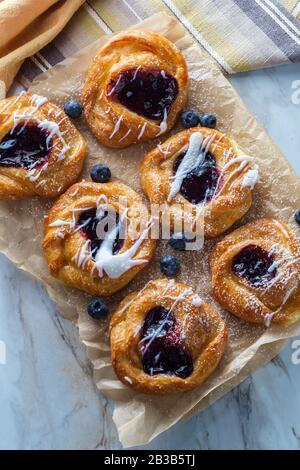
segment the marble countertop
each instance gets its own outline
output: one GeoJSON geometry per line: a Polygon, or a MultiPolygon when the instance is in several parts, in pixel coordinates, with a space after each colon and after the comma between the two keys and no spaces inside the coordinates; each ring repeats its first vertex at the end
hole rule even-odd
{"type": "MultiPolygon", "coordinates": [[[[90,368],[74,326],[60,317],[42,286],[29,276],[18,270],[4,256],[0,255],[0,400],[1,404],[0,449],[117,449],[121,448],[111,416],[111,404],[94,388],[90,368]]],[[[300,377],[300,356],[294,348],[300,348],[300,340],[291,340],[279,356],[205,411],[184,422],[178,424],[143,448],[157,449],[300,449],[300,397],[299,393],[300,377]]],[[[300,102],[300,93],[292,89],[293,82],[300,87],[300,63],[231,77],[231,82],[260,122],[269,132],[296,170],[300,175],[300,102]],[[296,95],[292,101],[292,92],[296,95]]]]}

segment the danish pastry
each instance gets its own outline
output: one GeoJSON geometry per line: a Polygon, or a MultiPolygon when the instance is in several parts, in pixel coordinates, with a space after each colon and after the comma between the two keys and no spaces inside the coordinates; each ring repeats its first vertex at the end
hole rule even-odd
{"type": "MultiPolygon", "coordinates": [[[[189,225],[192,229],[195,223],[201,219],[204,223],[204,236],[209,237],[214,237],[222,233],[247,212],[252,205],[252,190],[258,179],[258,169],[253,157],[245,155],[235,142],[224,134],[214,129],[200,127],[196,127],[181,132],[169,138],[164,144],[157,147],[145,156],[141,166],[141,183],[144,191],[152,204],[164,205],[172,224],[184,226],[186,217],[190,218],[189,225]]],[[[198,227],[203,231],[203,222],[198,227]]]]}
{"type": "Polygon", "coordinates": [[[108,183],[79,182],[68,189],[53,206],[45,220],[45,232],[43,246],[50,273],[64,283],[92,294],[107,296],[117,291],[126,285],[141,269],[147,265],[154,251],[156,243],[148,237],[149,227],[149,214],[140,197],[135,191],[120,182],[115,181],[108,183]]]}
{"type": "Polygon", "coordinates": [[[76,129],[63,111],[43,97],[22,92],[20,95],[8,98],[0,101],[0,199],[5,200],[20,199],[36,195],[43,197],[54,197],[60,194],[67,188],[76,181],[82,169],[87,146],[84,138],[76,129]]]}
{"type": "Polygon", "coordinates": [[[110,332],[112,359],[112,365],[118,377],[124,384],[133,388],[140,392],[150,394],[166,394],[189,390],[199,386],[215,370],[225,351],[228,333],[225,323],[218,313],[209,305],[203,302],[200,297],[184,284],[178,283],[173,280],[159,279],[149,282],[139,293],[134,293],[125,298],[111,318],[110,332]]]}
{"type": "Polygon", "coordinates": [[[133,143],[147,141],[165,133],[172,128],[178,115],[186,103],[188,91],[188,75],[186,62],[177,47],[164,37],[152,32],[139,30],[134,30],[114,36],[97,54],[91,66],[83,91],[82,99],[86,121],[90,129],[101,143],[111,148],[124,148],[133,143]]]}
{"type": "Polygon", "coordinates": [[[299,284],[300,262],[300,247],[294,234],[288,226],[281,222],[274,219],[259,219],[240,228],[228,235],[216,245],[212,253],[211,263],[213,292],[215,297],[222,306],[235,315],[249,322],[263,324],[269,327],[271,323],[286,325],[291,324],[300,319],[300,293],[299,284]]]}

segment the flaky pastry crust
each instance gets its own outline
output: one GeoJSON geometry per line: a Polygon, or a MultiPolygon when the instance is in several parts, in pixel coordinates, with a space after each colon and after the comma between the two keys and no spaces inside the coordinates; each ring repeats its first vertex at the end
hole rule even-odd
{"type": "Polygon", "coordinates": [[[43,248],[50,272],[55,277],[65,284],[93,294],[107,296],[121,289],[132,280],[141,269],[147,265],[152,256],[157,242],[148,238],[143,239],[132,259],[139,260],[140,264],[133,266],[117,278],[110,278],[106,272],[99,273],[94,260],[90,255],[91,251],[86,238],[78,227],[78,217],[82,212],[99,207],[99,200],[102,205],[104,198],[107,202],[106,206],[127,219],[127,226],[124,243],[117,254],[123,253],[130,249],[136,241],[134,229],[135,229],[137,217],[139,221],[137,228],[139,238],[142,233],[143,227],[147,227],[149,219],[149,213],[140,196],[132,189],[120,182],[115,181],[102,184],[90,182],[81,182],[74,185],[58,200],[50,210],[45,220],[43,248]]]}
{"type": "Polygon", "coordinates": [[[238,317],[250,322],[270,326],[270,324],[289,325],[300,319],[300,294],[299,283],[300,261],[300,247],[293,231],[285,224],[277,220],[264,218],[253,221],[239,228],[227,236],[214,247],[211,258],[212,284],[214,297],[223,307],[238,317]],[[277,272],[272,280],[261,286],[254,286],[246,279],[235,274],[232,269],[233,259],[241,250],[249,245],[257,246],[272,254],[273,260],[271,271],[276,268],[277,272]]]}
{"type": "Polygon", "coordinates": [[[140,292],[135,292],[124,299],[112,317],[110,327],[111,350],[113,367],[119,379],[126,385],[142,393],[162,395],[190,390],[202,384],[216,368],[224,353],[226,347],[228,333],[225,323],[219,314],[208,304],[202,301],[200,305],[194,301],[196,294],[184,284],[164,279],[157,279],[148,283],[140,292]],[[144,372],[143,367],[140,348],[140,333],[145,317],[150,310],[161,306],[172,312],[179,326],[180,333],[192,357],[193,363],[193,371],[191,375],[184,379],[177,376],[162,373],[151,376],[144,372]]]}
{"type": "Polygon", "coordinates": [[[84,114],[89,128],[100,142],[109,147],[116,148],[124,148],[134,143],[150,140],[170,130],[174,124],[187,99],[189,81],[187,67],[185,60],[176,46],[163,36],[149,31],[137,30],[118,34],[105,44],[93,60],[83,89],[82,100],[84,107],[84,114]],[[160,129],[160,122],[146,118],[130,110],[117,101],[113,100],[107,89],[112,79],[122,72],[139,66],[145,69],[160,69],[177,79],[178,89],[178,94],[171,106],[164,129],[160,129]]]}
{"type": "Polygon", "coordinates": [[[63,111],[43,97],[27,93],[23,93],[0,101],[0,141],[17,125],[26,127],[32,125],[44,128],[50,137],[49,149],[47,159],[42,165],[28,169],[2,166],[0,161],[0,200],[16,200],[36,195],[45,198],[52,198],[62,193],[72,184],[76,181],[81,172],[87,147],[86,141],[63,111]]]}
{"type": "Polygon", "coordinates": [[[246,156],[237,144],[226,135],[214,129],[199,127],[195,127],[181,132],[174,135],[146,155],[141,165],[140,175],[142,188],[152,204],[164,205],[164,213],[168,215],[167,220],[171,220],[171,226],[179,226],[185,222],[195,230],[195,222],[202,220],[199,224],[202,234],[204,225],[204,236],[208,238],[215,237],[227,230],[238,220],[247,213],[252,204],[252,186],[243,184],[245,176],[257,166],[252,163],[254,158],[246,156]],[[193,205],[178,192],[169,202],[168,198],[174,176],[173,166],[177,157],[187,150],[191,135],[196,132],[201,133],[206,144],[205,148],[213,155],[220,170],[226,168],[220,181],[219,190],[211,200],[203,205],[193,205]]]}

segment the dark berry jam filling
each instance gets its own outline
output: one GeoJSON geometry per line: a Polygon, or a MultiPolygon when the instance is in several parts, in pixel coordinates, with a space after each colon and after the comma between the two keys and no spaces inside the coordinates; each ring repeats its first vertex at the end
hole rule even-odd
{"type": "Polygon", "coordinates": [[[256,287],[264,286],[274,278],[277,274],[277,268],[272,266],[274,262],[273,256],[259,246],[251,244],[242,249],[233,259],[232,265],[232,269],[235,275],[246,279],[251,284],[256,287]]]}
{"type": "Polygon", "coordinates": [[[160,121],[164,119],[166,113],[168,114],[171,106],[178,94],[178,85],[176,79],[162,70],[154,69],[144,69],[140,67],[129,69],[118,74],[109,84],[106,94],[132,111],[149,119],[160,121]]]}
{"type": "MultiPolygon", "coordinates": [[[[97,216],[97,208],[85,211],[81,213],[78,219],[77,226],[79,229],[81,234],[87,239],[91,241],[91,251],[93,259],[95,258],[96,254],[100,248],[103,241],[103,239],[99,239],[97,235],[97,226],[100,221],[108,217],[108,213],[106,210],[99,219],[97,216]]],[[[113,245],[113,254],[116,254],[121,248],[123,244],[124,240],[120,239],[119,231],[113,245]]],[[[112,214],[113,219],[110,221],[113,223],[119,224],[119,214],[112,214]]],[[[108,232],[109,227],[111,229],[112,225],[108,223],[104,226],[104,232],[108,232]]]]}
{"type": "Polygon", "coordinates": [[[52,145],[52,141],[47,143],[48,133],[47,131],[38,127],[38,125],[30,123],[26,124],[20,122],[7,134],[3,138],[0,143],[0,166],[19,168],[30,170],[31,169],[40,167],[49,157],[49,153],[52,145]]]}
{"type": "Polygon", "coordinates": [[[193,371],[193,365],[192,358],[181,338],[177,322],[173,314],[169,311],[162,307],[155,307],[147,313],[141,332],[140,341],[140,347],[144,372],[151,376],[161,374],[174,375],[183,379],[191,375],[193,371]]]}
{"type": "MultiPolygon", "coordinates": [[[[219,181],[220,172],[217,166],[216,161],[214,156],[208,152],[206,152],[203,162],[196,168],[191,171],[183,180],[180,191],[183,197],[193,204],[208,203],[220,189],[221,185],[221,181],[219,181]]],[[[185,155],[185,153],[178,156],[174,163],[173,171],[175,175],[179,166],[185,155]]]]}

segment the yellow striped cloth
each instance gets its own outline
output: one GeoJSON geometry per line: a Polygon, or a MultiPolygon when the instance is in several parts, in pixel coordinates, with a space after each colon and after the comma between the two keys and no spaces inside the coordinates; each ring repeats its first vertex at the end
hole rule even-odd
{"type": "Polygon", "coordinates": [[[88,0],[75,14],[64,29],[53,41],[24,63],[17,77],[17,81],[26,88],[35,76],[98,38],[102,34],[118,31],[128,27],[149,16],[162,10],[176,16],[190,33],[215,60],[226,73],[234,73],[286,63],[300,61],[300,1],[294,0],[139,0],[88,0]]]}

